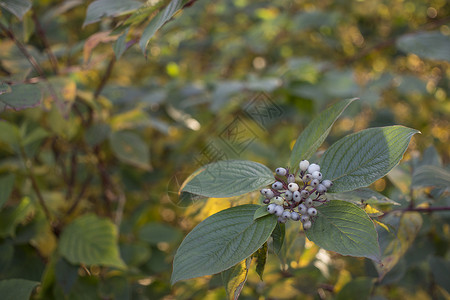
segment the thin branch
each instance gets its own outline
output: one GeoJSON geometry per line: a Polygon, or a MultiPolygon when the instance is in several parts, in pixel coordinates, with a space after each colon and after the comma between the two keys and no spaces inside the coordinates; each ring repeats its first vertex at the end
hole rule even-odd
{"type": "Polygon", "coordinates": [[[82,199],[85,193],[93,178],[93,176],[91,173],[86,180],[83,183],[81,187],[80,191],[77,196],[77,197],[71,206],[66,213],[66,215],[70,215],[71,213],[75,211],[76,208],[82,199]]]}
{"type": "Polygon", "coordinates": [[[94,94],[94,98],[98,98],[103,89],[111,75],[114,65],[116,61],[115,55],[113,55],[109,62],[109,63],[105,72],[94,94]]]}
{"type": "Polygon", "coordinates": [[[33,10],[32,18],[34,22],[36,28],[36,32],[37,34],[40,38],[46,51],[52,66],[54,73],[57,74],[59,73],[58,67],[58,63],[56,57],[51,49],[50,44],[48,40],[44,30],[41,25],[41,24],[38,19],[35,11],[33,10]]]}

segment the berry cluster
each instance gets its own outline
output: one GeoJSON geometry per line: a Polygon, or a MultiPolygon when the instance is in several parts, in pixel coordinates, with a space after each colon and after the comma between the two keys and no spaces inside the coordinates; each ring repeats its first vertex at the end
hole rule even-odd
{"type": "Polygon", "coordinates": [[[308,160],[304,160],[299,163],[299,170],[291,175],[288,169],[280,167],[275,170],[276,176],[275,175],[276,182],[272,184],[271,188],[265,188],[260,191],[265,198],[264,203],[268,204],[267,209],[269,213],[274,214],[279,217],[277,222],[284,223],[289,219],[296,221],[301,221],[304,229],[309,229],[312,225],[313,219],[318,213],[315,207],[314,203],[323,203],[328,202],[325,193],[332,185],[331,180],[322,180],[322,176],[319,165],[314,163],[310,164],[308,160]]]}

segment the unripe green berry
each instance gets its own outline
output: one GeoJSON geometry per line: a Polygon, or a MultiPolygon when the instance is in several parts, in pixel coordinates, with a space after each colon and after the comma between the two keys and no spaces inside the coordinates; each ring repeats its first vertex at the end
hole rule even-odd
{"type": "Polygon", "coordinates": [[[272,203],[274,203],[278,205],[282,205],[284,201],[285,200],[281,197],[279,196],[275,196],[277,197],[272,198],[272,203]]]}
{"type": "Polygon", "coordinates": [[[281,168],[277,168],[275,172],[276,172],[277,175],[285,176],[287,174],[287,170],[285,168],[279,167],[281,168]]]}

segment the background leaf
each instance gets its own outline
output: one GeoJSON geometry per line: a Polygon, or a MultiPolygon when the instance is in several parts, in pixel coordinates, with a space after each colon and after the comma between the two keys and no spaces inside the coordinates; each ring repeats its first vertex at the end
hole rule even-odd
{"type": "Polygon", "coordinates": [[[145,169],[150,169],[149,158],[150,154],[148,145],[144,142],[140,136],[132,132],[124,131],[119,131],[117,132],[113,132],[110,137],[110,141],[111,147],[115,155],[122,161],[129,164],[145,169]]]}
{"type": "Polygon", "coordinates": [[[175,256],[173,266],[173,271],[171,281],[172,285],[178,281],[197,277],[219,273],[227,269],[250,256],[266,242],[276,225],[276,218],[273,216],[266,216],[253,221],[254,212],[258,209],[259,205],[243,205],[224,210],[209,217],[194,228],[186,237],[180,246],[175,256]]]}
{"type": "Polygon", "coordinates": [[[398,49],[406,53],[413,53],[423,58],[438,60],[443,60],[450,61],[450,37],[441,33],[438,31],[433,31],[429,32],[422,32],[410,34],[405,35],[399,38],[396,43],[398,49]]]}
{"type": "Polygon", "coordinates": [[[242,290],[247,279],[249,269],[251,262],[251,256],[231,268],[222,272],[222,279],[227,295],[227,299],[232,300],[237,300],[242,290]]]}
{"type": "Polygon", "coordinates": [[[142,2],[131,0],[96,0],[89,5],[87,10],[86,17],[83,24],[83,27],[90,24],[100,21],[104,17],[117,16],[131,12],[137,9],[142,6],[142,2]]]}
{"type": "Polygon", "coordinates": [[[3,7],[15,15],[20,19],[22,19],[25,14],[32,6],[32,4],[30,0],[3,0],[1,1],[0,2],[0,6],[3,7]]]}
{"type": "Polygon", "coordinates": [[[366,257],[376,261],[380,261],[380,248],[378,242],[378,236],[373,223],[366,213],[354,204],[345,201],[333,200],[328,203],[317,207],[318,215],[310,229],[306,231],[307,238],[326,250],[333,251],[343,255],[348,255],[360,257],[366,257]]]}
{"type": "Polygon", "coordinates": [[[355,190],[339,193],[327,193],[327,200],[340,200],[349,201],[356,204],[386,204],[399,205],[399,203],[390,199],[382,194],[371,189],[367,188],[360,188],[355,190]]]}
{"type": "Polygon", "coordinates": [[[12,191],[14,186],[15,176],[14,174],[10,174],[6,175],[0,176],[0,210],[5,202],[7,201],[12,191]]]}
{"type": "Polygon", "coordinates": [[[321,171],[324,179],[328,179],[333,181],[333,186],[328,190],[331,192],[337,192],[348,191],[367,186],[388,173],[392,168],[398,164],[407,148],[412,136],[418,132],[417,130],[401,126],[384,127],[367,129],[347,136],[334,143],[325,153],[322,158],[321,167],[321,171]]]}
{"type": "Polygon", "coordinates": [[[354,98],[341,101],[333,105],[318,115],[304,130],[300,135],[297,140],[291,153],[290,162],[290,167],[298,168],[298,165],[301,160],[309,159],[316,151],[327,137],[333,124],[351,102],[352,102],[358,99],[354,98]]]}
{"type": "Polygon", "coordinates": [[[117,267],[118,268],[124,268],[125,264],[120,257],[117,242],[117,230],[115,226],[111,221],[89,214],[78,218],[66,227],[61,236],[59,247],[60,252],[70,263],[75,264],[97,265],[117,267]]]}
{"type": "Polygon", "coordinates": [[[437,166],[426,165],[418,168],[414,171],[412,181],[412,188],[425,187],[450,187],[450,172],[442,168],[437,166]]]}
{"type": "Polygon", "coordinates": [[[18,110],[33,107],[39,104],[42,99],[42,93],[37,84],[20,84],[18,85],[11,86],[12,92],[3,94],[0,95],[0,111],[1,111],[7,108],[12,108],[18,110]]]}
{"type": "Polygon", "coordinates": [[[215,197],[219,198],[237,196],[256,190],[275,182],[274,176],[271,170],[265,166],[255,162],[240,160],[226,160],[206,165],[197,170],[188,180],[181,189],[182,192],[187,192],[208,197],[215,197]]]}
{"type": "Polygon", "coordinates": [[[267,242],[265,243],[264,243],[262,247],[257,250],[253,255],[252,257],[256,258],[256,271],[262,281],[263,280],[263,276],[266,263],[268,247],[267,242]]]}
{"type": "Polygon", "coordinates": [[[7,279],[0,281],[0,295],[3,300],[29,300],[31,294],[34,289],[39,283],[39,282],[22,279],[7,279]]]}
{"type": "Polygon", "coordinates": [[[374,280],[371,278],[363,277],[359,277],[352,280],[345,285],[339,292],[336,296],[335,300],[365,300],[369,299],[374,280]]]}

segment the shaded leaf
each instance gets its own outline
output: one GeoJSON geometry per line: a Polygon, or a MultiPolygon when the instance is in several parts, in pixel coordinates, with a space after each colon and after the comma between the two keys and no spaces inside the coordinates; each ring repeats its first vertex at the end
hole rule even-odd
{"type": "Polygon", "coordinates": [[[33,206],[29,198],[23,198],[17,206],[4,208],[0,213],[0,237],[15,236],[15,233],[17,225],[25,221],[27,217],[33,210],[33,206]]]}
{"type": "Polygon", "coordinates": [[[62,289],[65,295],[69,294],[76,281],[78,277],[78,266],[75,266],[67,262],[64,258],[61,258],[56,262],[55,267],[55,275],[56,281],[58,284],[62,289]]]}
{"type": "Polygon", "coordinates": [[[429,32],[422,32],[410,34],[405,35],[399,38],[396,43],[398,49],[404,52],[409,53],[413,53],[417,55],[422,58],[432,59],[437,60],[443,60],[450,61],[450,36],[444,35],[438,31],[431,31],[429,32]]]}
{"type": "Polygon", "coordinates": [[[430,264],[430,268],[434,278],[435,282],[445,289],[449,294],[450,292],[450,265],[449,261],[437,256],[432,256],[429,260],[430,264]]]}
{"type": "Polygon", "coordinates": [[[368,188],[360,188],[355,190],[339,193],[327,193],[327,199],[332,200],[340,200],[349,201],[356,204],[385,204],[400,205],[400,204],[392,200],[380,193],[368,188]]]}
{"type": "Polygon", "coordinates": [[[224,284],[227,295],[227,299],[232,300],[237,300],[242,290],[247,279],[249,269],[251,262],[251,256],[237,264],[231,268],[226,270],[221,273],[222,277],[223,284],[224,284]]]}
{"type": "Polygon", "coordinates": [[[267,210],[267,206],[265,205],[261,206],[255,211],[255,213],[253,219],[255,220],[259,218],[267,215],[270,214],[267,210]]]}
{"type": "Polygon", "coordinates": [[[7,279],[0,281],[0,294],[3,300],[29,300],[32,292],[37,285],[39,285],[39,282],[22,279],[7,279]]]}
{"type": "Polygon", "coordinates": [[[318,215],[310,229],[305,231],[308,239],[312,241],[324,249],[336,252],[340,254],[361,257],[366,257],[376,261],[380,261],[380,250],[378,242],[378,236],[373,223],[366,213],[354,204],[345,201],[333,200],[326,204],[317,207],[318,215]]]}
{"type": "Polygon", "coordinates": [[[172,18],[175,13],[182,7],[182,0],[172,0],[169,4],[154,17],[147,26],[144,31],[139,42],[139,44],[144,54],[149,41],[153,36],[156,32],[158,30],[168,21],[172,18]]]}
{"type": "Polygon", "coordinates": [[[59,247],[59,251],[63,257],[73,264],[100,265],[120,268],[124,268],[125,264],[120,257],[117,242],[117,230],[114,224],[107,219],[103,219],[91,214],[79,217],[65,228],[61,236],[59,247]]]}
{"type": "Polygon", "coordinates": [[[132,132],[124,131],[119,131],[117,132],[113,132],[110,137],[110,141],[111,147],[115,155],[122,161],[129,164],[145,169],[150,169],[149,160],[149,148],[147,144],[142,140],[140,136],[132,132]]]}
{"type": "Polygon", "coordinates": [[[273,249],[274,253],[278,255],[283,245],[285,234],[285,224],[276,222],[278,223],[277,224],[271,235],[273,239],[273,249]]]}
{"type": "Polygon", "coordinates": [[[100,21],[104,17],[118,16],[124,14],[129,13],[137,9],[142,6],[142,2],[131,0],[96,0],[89,5],[87,11],[86,17],[83,24],[83,27],[90,24],[100,21]]]}
{"type": "Polygon", "coordinates": [[[128,30],[127,30],[119,36],[116,41],[114,45],[114,52],[117,60],[121,59],[120,58],[126,50],[126,39],[128,32],[128,30]]]}
{"type": "Polygon", "coordinates": [[[336,296],[335,300],[365,300],[369,299],[372,288],[374,283],[372,278],[363,277],[359,277],[347,283],[339,292],[336,296]]]}
{"type": "Polygon", "coordinates": [[[32,4],[30,0],[3,0],[1,1],[0,2],[0,6],[3,7],[16,16],[20,19],[22,19],[25,14],[32,6],[32,4]]]}
{"type": "Polygon", "coordinates": [[[151,222],[143,226],[139,231],[139,238],[142,240],[155,245],[160,242],[165,242],[172,243],[178,241],[181,237],[181,231],[169,225],[161,223],[151,222]]]}
{"type": "Polygon", "coordinates": [[[240,160],[227,160],[209,164],[200,168],[191,175],[183,185],[181,191],[208,197],[215,197],[219,198],[237,196],[259,189],[272,183],[275,181],[272,171],[265,166],[256,162],[240,160]]]}
{"type": "Polygon", "coordinates": [[[17,110],[33,107],[39,104],[42,99],[42,93],[37,84],[18,84],[11,87],[12,92],[8,93],[0,94],[0,111],[5,109],[10,108],[17,110]]]}
{"type": "Polygon", "coordinates": [[[13,189],[15,180],[15,175],[13,174],[8,174],[6,175],[0,176],[0,210],[5,202],[7,201],[13,189]]]}
{"type": "Polygon", "coordinates": [[[397,165],[403,156],[413,135],[420,131],[402,126],[389,126],[387,127],[371,128],[347,136],[334,143],[325,153],[322,158],[321,169],[324,178],[333,181],[333,185],[329,191],[332,192],[340,192],[353,190],[362,187],[367,186],[388,173],[393,167],[397,165]]]}
{"type": "Polygon", "coordinates": [[[290,166],[296,168],[301,160],[309,159],[316,151],[327,137],[333,124],[351,102],[355,101],[356,98],[341,101],[328,108],[316,117],[305,129],[300,135],[297,140],[291,153],[290,162],[290,166]]]}
{"type": "Polygon", "coordinates": [[[268,242],[264,243],[262,247],[257,250],[253,255],[252,257],[256,258],[256,271],[262,282],[267,256],[267,252],[268,250],[267,243],[268,242]]]}
{"type": "Polygon", "coordinates": [[[412,188],[427,187],[450,187],[450,172],[440,167],[436,166],[429,165],[425,165],[418,168],[414,171],[412,179],[412,188]]]}
{"type": "Polygon", "coordinates": [[[178,281],[197,277],[219,273],[229,268],[250,256],[266,242],[276,225],[276,218],[273,216],[266,216],[253,221],[254,212],[258,209],[259,205],[243,205],[224,210],[209,217],[194,228],[186,237],[180,246],[175,256],[173,266],[173,271],[171,281],[172,285],[178,281]]]}

